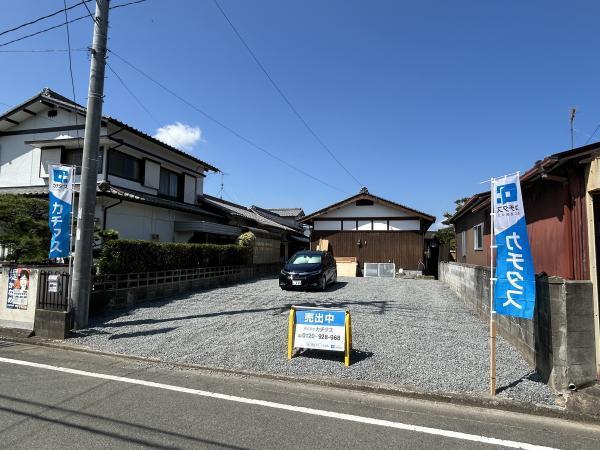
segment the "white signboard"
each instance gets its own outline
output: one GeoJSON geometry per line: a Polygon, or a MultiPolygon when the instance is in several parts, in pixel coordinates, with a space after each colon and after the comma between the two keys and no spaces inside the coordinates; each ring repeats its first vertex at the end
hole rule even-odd
{"type": "Polygon", "coordinates": [[[48,292],[51,293],[57,293],[58,291],[58,281],[59,275],[49,275],[48,278],[48,292]]]}
{"type": "Polygon", "coordinates": [[[346,312],[343,310],[319,309],[300,309],[295,311],[294,347],[301,348],[337,351],[345,352],[345,322],[346,312]]]}

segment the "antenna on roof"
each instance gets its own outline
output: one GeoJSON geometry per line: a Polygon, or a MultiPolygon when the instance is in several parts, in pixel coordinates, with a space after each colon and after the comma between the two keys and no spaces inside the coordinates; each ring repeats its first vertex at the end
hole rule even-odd
{"type": "Polygon", "coordinates": [[[570,110],[570,125],[571,145],[571,149],[575,148],[574,147],[574,122],[576,114],[576,107],[571,107],[570,110]]]}
{"type": "Polygon", "coordinates": [[[224,187],[224,176],[229,174],[222,171],[220,171],[220,175],[221,181],[220,185],[219,198],[222,199],[223,199],[224,187]]]}
{"type": "Polygon", "coordinates": [[[362,187],[360,191],[361,194],[368,194],[369,192],[367,188],[368,187],[362,187]]]}

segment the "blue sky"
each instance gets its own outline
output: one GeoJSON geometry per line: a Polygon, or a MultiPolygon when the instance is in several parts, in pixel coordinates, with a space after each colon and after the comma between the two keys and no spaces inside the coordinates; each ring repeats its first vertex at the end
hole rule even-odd
{"type": "MultiPolygon", "coordinates": [[[[224,10],[292,103],[343,164],[373,193],[438,216],[453,207],[453,200],[486,189],[480,182],[490,176],[527,169],[543,156],[570,148],[569,107],[577,107],[575,146],[584,145],[600,121],[600,64],[597,25],[600,3],[592,1],[416,1],[249,1],[219,0],[224,10]]],[[[241,134],[303,170],[339,188],[335,190],[313,181],[263,154],[152,84],[113,56],[108,61],[152,113],[154,120],[134,101],[111,72],[107,70],[105,112],[153,135],[160,127],[181,123],[188,127],[176,127],[190,152],[225,171],[225,199],[268,207],[302,207],[308,213],[358,192],[360,186],[324,151],[278,95],[224,20],[212,0],[149,0],[144,3],[110,11],[109,48],[241,134]]],[[[17,104],[47,86],[70,97],[71,90],[66,53],[0,53],[0,103],[17,104]]],[[[3,8],[0,31],[62,7],[62,0],[21,0],[3,8]]],[[[66,49],[65,27],[0,49],[66,49]]],[[[73,54],[77,100],[85,103],[89,63],[85,51],[73,54]]],[[[72,48],[83,48],[91,43],[92,21],[83,20],[71,25],[72,48]]],[[[220,175],[208,175],[206,192],[219,193],[220,175]]],[[[62,15],[29,27],[33,31],[61,22],[62,15]]],[[[84,14],[83,6],[68,12],[72,18],[84,14]]],[[[0,44],[22,33],[0,36],[0,44]]],[[[129,0],[112,0],[113,6],[129,0]]]]}

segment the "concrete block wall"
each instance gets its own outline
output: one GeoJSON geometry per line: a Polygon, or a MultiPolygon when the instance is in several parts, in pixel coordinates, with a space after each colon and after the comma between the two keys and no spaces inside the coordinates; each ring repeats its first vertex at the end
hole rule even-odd
{"type": "MultiPolygon", "coordinates": [[[[559,391],[568,389],[570,385],[581,386],[596,381],[595,362],[592,284],[588,281],[577,281],[565,280],[559,277],[538,276],[536,280],[536,307],[534,319],[530,320],[497,315],[497,328],[500,335],[511,343],[538,372],[543,376],[550,386],[559,391]]],[[[490,271],[488,267],[442,262],[439,266],[439,279],[444,282],[485,322],[489,322],[490,284],[490,271]]]]}

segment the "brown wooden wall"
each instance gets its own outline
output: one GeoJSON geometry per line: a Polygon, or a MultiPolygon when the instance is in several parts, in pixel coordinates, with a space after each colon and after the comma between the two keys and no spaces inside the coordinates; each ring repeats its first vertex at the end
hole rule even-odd
{"type": "Polygon", "coordinates": [[[424,255],[424,249],[423,234],[417,231],[314,231],[311,237],[311,248],[315,249],[320,238],[329,240],[330,250],[335,257],[356,257],[361,267],[365,263],[395,262],[397,268],[412,270],[419,270],[419,261],[423,261],[424,255]],[[359,247],[356,242],[367,242],[359,247]]]}
{"type": "MultiPolygon", "coordinates": [[[[585,198],[585,184],[584,166],[576,163],[566,166],[560,175],[566,177],[566,182],[543,180],[539,180],[523,186],[523,198],[530,244],[536,273],[544,272],[548,274],[576,280],[586,280],[590,278],[587,236],[587,224],[585,198]]],[[[490,225],[489,216],[489,208],[484,210],[468,213],[460,217],[455,224],[457,243],[457,261],[470,264],[489,266],[490,225]],[[473,251],[473,232],[472,227],[484,220],[484,250],[480,251],[473,251]],[[467,255],[464,259],[461,254],[461,231],[467,230],[467,255]]]]}

